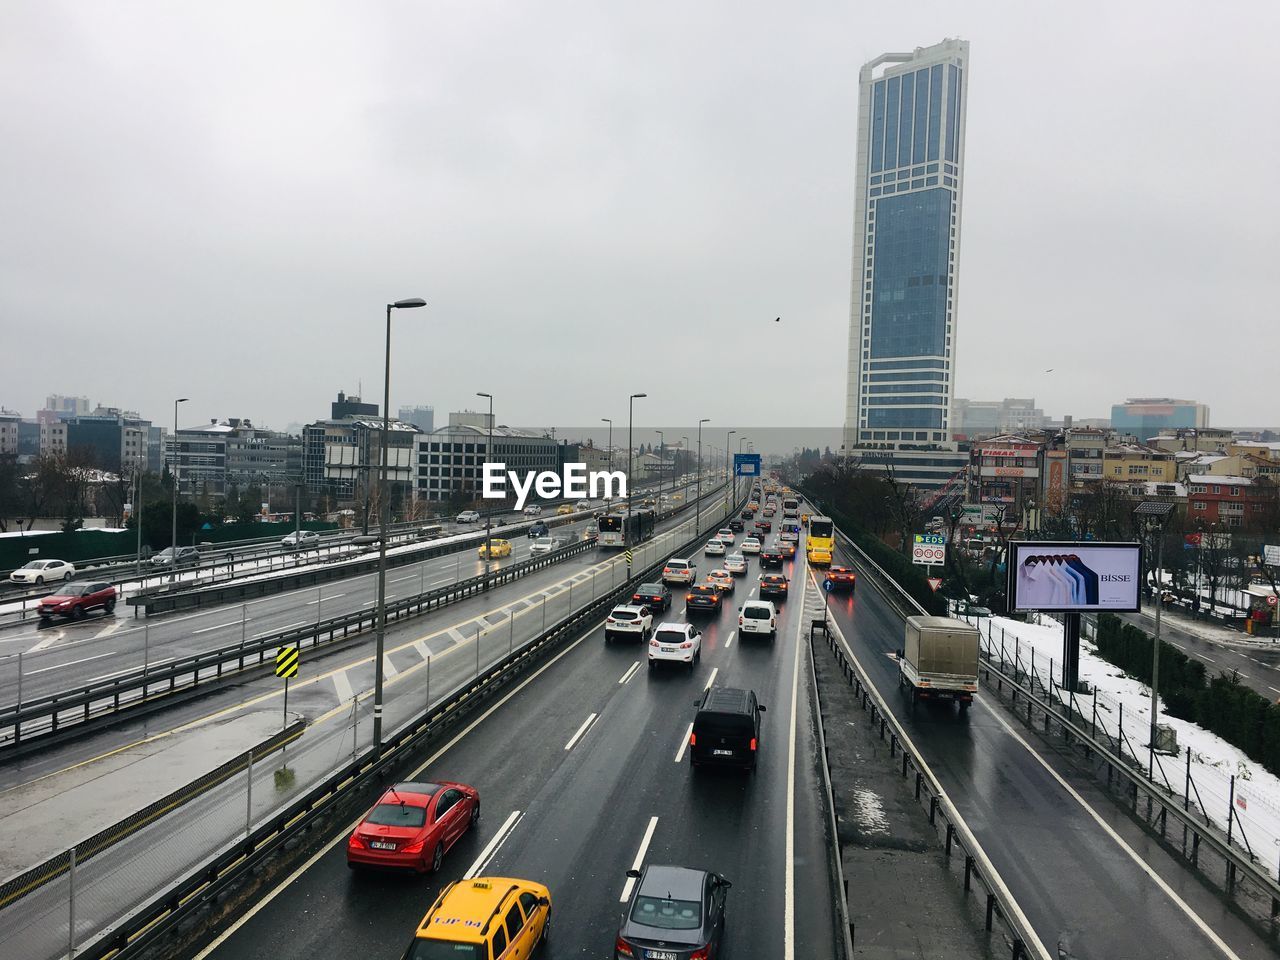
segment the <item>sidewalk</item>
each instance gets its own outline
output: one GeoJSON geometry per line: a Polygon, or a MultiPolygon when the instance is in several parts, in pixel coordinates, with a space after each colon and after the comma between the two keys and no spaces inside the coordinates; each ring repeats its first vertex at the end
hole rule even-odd
{"type": "MultiPolygon", "coordinates": [[[[1173,627],[1207,642],[1237,645],[1271,647],[1280,642],[1280,637],[1260,635],[1255,636],[1214,621],[1192,618],[1178,608],[1164,607],[1162,611],[1162,621],[1164,625],[1173,627]]],[[[1147,605],[1136,615],[1153,629],[1155,619],[1154,606],[1147,605]]]]}

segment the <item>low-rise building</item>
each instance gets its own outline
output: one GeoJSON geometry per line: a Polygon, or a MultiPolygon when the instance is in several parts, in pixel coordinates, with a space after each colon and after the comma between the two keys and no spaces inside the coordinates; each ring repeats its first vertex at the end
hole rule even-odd
{"type": "Polygon", "coordinates": [[[476,500],[482,495],[483,467],[486,460],[505,464],[508,471],[560,471],[559,445],[551,438],[501,425],[492,427],[493,455],[489,456],[488,414],[450,414],[450,425],[439,428],[430,434],[419,434],[416,439],[415,462],[417,495],[421,499],[437,503],[458,500],[476,500]]]}
{"type": "Polygon", "coordinates": [[[1028,509],[1033,509],[1041,495],[1041,461],[1044,444],[1028,437],[1016,435],[1003,435],[972,445],[970,455],[966,502],[991,505],[1004,513],[1005,522],[1020,521],[1028,509]]]}
{"type": "Polygon", "coordinates": [[[1136,443],[1116,443],[1104,448],[1102,457],[1103,475],[1108,480],[1131,482],[1151,480],[1170,484],[1177,480],[1177,463],[1175,453],[1136,443]]]}
{"type": "Polygon", "coordinates": [[[19,445],[20,425],[23,417],[18,413],[0,408],[0,456],[17,456],[19,452],[19,445]]]}
{"type": "Polygon", "coordinates": [[[297,483],[302,474],[302,447],[299,438],[255,426],[248,419],[230,418],[224,421],[212,420],[208,423],[179,429],[175,438],[165,437],[165,460],[176,477],[180,494],[222,497],[235,490],[243,491],[249,487],[297,483]]]}
{"type": "Polygon", "coordinates": [[[1274,497],[1274,490],[1269,483],[1259,486],[1259,482],[1247,477],[1194,474],[1187,477],[1188,517],[1191,522],[1207,524],[1218,523],[1233,527],[1243,526],[1259,517],[1269,508],[1274,497]]]}

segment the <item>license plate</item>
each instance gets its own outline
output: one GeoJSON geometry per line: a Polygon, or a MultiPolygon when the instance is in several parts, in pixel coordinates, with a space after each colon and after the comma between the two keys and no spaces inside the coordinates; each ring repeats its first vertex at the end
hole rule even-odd
{"type": "Polygon", "coordinates": [[[677,955],[673,952],[665,951],[645,950],[645,956],[646,960],[677,960],[677,955]]]}
{"type": "Polygon", "coordinates": [[[711,752],[715,756],[732,756],[735,751],[728,749],[716,749],[711,752]]]}
{"type": "Polygon", "coordinates": [[[388,851],[394,851],[396,848],[396,844],[392,842],[374,840],[370,842],[370,847],[373,849],[388,851]]]}
{"type": "Polygon", "coordinates": [[[676,653],[679,648],[671,647],[661,647],[661,653],[676,653]]]}

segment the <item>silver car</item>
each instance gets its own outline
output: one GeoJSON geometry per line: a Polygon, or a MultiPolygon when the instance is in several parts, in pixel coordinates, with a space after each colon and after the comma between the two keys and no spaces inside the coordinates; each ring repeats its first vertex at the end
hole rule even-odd
{"type": "Polygon", "coordinates": [[[550,553],[559,548],[563,545],[563,541],[559,538],[551,537],[540,537],[534,541],[530,548],[530,555],[546,554],[550,553]]]}

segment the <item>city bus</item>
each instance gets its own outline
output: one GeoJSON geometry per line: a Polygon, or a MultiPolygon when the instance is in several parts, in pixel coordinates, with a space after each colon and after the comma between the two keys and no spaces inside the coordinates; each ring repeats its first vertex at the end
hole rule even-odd
{"type": "Polygon", "coordinates": [[[653,510],[638,510],[628,516],[624,514],[610,514],[600,517],[597,522],[598,530],[598,545],[603,548],[622,548],[634,545],[650,538],[654,534],[655,514],[653,510]]]}
{"type": "Polygon", "coordinates": [[[829,517],[814,515],[809,518],[809,524],[806,542],[806,554],[809,564],[823,566],[832,564],[834,553],[834,527],[833,522],[829,517]]]}

